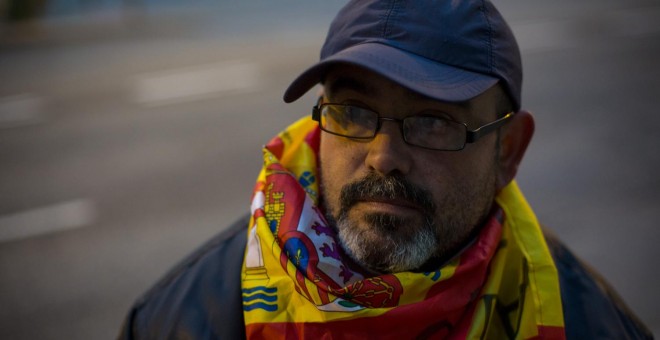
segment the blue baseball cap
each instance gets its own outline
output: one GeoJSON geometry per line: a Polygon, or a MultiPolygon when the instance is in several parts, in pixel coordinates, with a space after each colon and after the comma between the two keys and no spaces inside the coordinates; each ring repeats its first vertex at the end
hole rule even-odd
{"type": "Polygon", "coordinates": [[[346,63],[366,68],[387,78],[410,90],[441,101],[456,102],[466,101],[477,96],[499,82],[511,98],[515,111],[520,110],[522,78],[522,66],[519,48],[511,30],[499,12],[489,0],[351,0],[342,8],[330,26],[326,40],[321,50],[320,61],[305,71],[292,82],[282,97],[287,104],[296,100],[324,79],[326,73],[333,64],[346,63]]]}

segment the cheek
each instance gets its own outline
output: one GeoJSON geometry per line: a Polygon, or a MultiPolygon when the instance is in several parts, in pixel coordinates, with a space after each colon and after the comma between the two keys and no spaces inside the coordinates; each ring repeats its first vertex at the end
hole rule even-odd
{"type": "Polygon", "coordinates": [[[423,183],[420,183],[433,193],[436,200],[441,200],[449,196],[458,197],[465,195],[469,195],[468,191],[472,192],[477,187],[481,188],[484,182],[490,182],[494,172],[494,155],[491,153],[473,152],[463,152],[465,151],[441,153],[426,158],[418,163],[427,165],[421,168],[421,176],[423,183]]]}
{"type": "Polygon", "coordinates": [[[452,160],[451,164],[457,174],[469,179],[470,178],[482,178],[486,173],[489,177],[494,170],[494,167],[496,159],[496,148],[494,136],[487,136],[474,144],[468,144],[464,150],[460,151],[452,155],[457,157],[452,160]]]}
{"type": "Polygon", "coordinates": [[[359,177],[360,166],[365,163],[360,158],[360,148],[353,145],[358,143],[348,143],[337,137],[332,136],[322,135],[319,152],[320,170],[320,174],[322,189],[322,194],[325,202],[326,208],[330,209],[330,212],[334,213],[338,207],[340,193],[343,186],[359,177]]]}
{"type": "Polygon", "coordinates": [[[336,177],[341,174],[352,174],[358,172],[364,164],[365,151],[362,144],[348,140],[344,138],[330,135],[323,135],[320,144],[319,157],[321,164],[321,172],[327,172],[329,176],[336,177]]]}

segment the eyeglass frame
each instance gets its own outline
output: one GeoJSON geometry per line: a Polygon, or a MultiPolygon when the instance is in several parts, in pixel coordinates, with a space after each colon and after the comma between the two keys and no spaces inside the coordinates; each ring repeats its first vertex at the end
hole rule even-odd
{"type": "Polygon", "coordinates": [[[471,131],[466,123],[446,118],[441,118],[454,123],[464,126],[466,133],[465,140],[460,148],[454,149],[440,149],[432,148],[410,143],[406,138],[403,126],[404,120],[414,116],[408,116],[400,119],[389,117],[382,117],[379,112],[353,105],[330,103],[321,103],[313,106],[312,116],[312,120],[317,121],[321,130],[334,135],[351,139],[355,139],[366,140],[375,138],[379,131],[382,125],[381,121],[392,121],[398,123],[402,137],[405,143],[409,145],[425,149],[439,151],[462,151],[468,143],[472,144],[484,136],[493,132],[508,122],[517,113],[514,111],[508,112],[501,117],[491,122],[485,124],[471,131]],[[378,121],[376,128],[373,132],[373,135],[368,137],[355,137],[343,135],[338,133],[326,130],[321,123],[321,111],[324,106],[331,106],[356,107],[376,114],[378,121]]]}

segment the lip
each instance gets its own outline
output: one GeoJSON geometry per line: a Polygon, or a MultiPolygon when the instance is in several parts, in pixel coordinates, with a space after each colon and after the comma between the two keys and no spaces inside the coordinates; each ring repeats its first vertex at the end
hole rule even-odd
{"type": "Polygon", "coordinates": [[[421,212],[422,211],[421,207],[409,201],[405,200],[397,199],[375,198],[370,198],[366,199],[362,199],[358,200],[356,206],[363,208],[366,208],[370,210],[376,210],[391,213],[421,212]]]}

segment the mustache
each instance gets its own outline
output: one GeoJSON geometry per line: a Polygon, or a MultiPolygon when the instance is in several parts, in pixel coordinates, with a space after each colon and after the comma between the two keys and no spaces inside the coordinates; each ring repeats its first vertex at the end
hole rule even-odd
{"type": "Polygon", "coordinates": [[[381,176],[371,171],[363,178],[348,184],[343,187],[340,194],[340,199],[341,211],[347,212],[349,208],[361,200],[376,199],[395,199],[404,200],[422,209],[425,214],[432,216],[436,210],[436,206],[433,200],[430,191],[415,185],[409,181],[401,174],[397,174],[381,176]]]}

